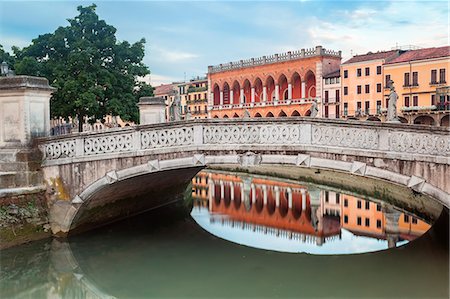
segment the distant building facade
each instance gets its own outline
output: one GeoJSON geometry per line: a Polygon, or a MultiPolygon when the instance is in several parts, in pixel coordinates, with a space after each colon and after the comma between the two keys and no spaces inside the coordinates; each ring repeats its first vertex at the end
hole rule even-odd
{"type": "Polygon", "coordinates": [[[185,103],[182,114],[186,116],[189,111],[191,119],[200,119],[207,118],[207,107],[208,101],[207,97],[208,91],[208,82],[207,78],[197,78],[184,83],[178,84],[179,91],[181,98],[182,103],[185,103]]]}
{"type": "Polygon", "coordinates": [[[322,117],[327,118],[340,118],[341,96],[341,83],[340,70],[338,67],[337,69],[323,76],[323,89],[322,98],[321,113],[322,117]]]}
{"type": "Polygon", "coordinates": [[[272,117],[301,116],[309,115],[313,100],[317,100],[320,106],[322,91],[322,79],[324,75],[339,67],[341,59],[341,52],[328,50],[318,46],[314,48],[290,52],[235,62],[208,67],[208,92],[209,96],[208,105],[209,110],[208,117],[213,118],[272,117]]]}
{"type": "MultiPolygon", "coordinates": [[[[398,112],[403,122],[426,125],[449,126],[450,104],[450,85],[448,85],[450,60],[450,46],[427,48],[422,49],[407,51],[391,61],[387,61],[384,65],[385,82],[393,79],[396,91],[399,97],[397,104],[398,112]]],[[[389,94],[389,89],[385,88],[383,93],[386,99],[389,94]]]]}
{"type": "Polygon", "coordinates": [[[348,60],[341,65],[340,72],[342,84],[342,107],[341,116],[346,119],[353,119],[381,121],[383,117],[383,111],[387,107],[387,103],[383,101],[384,95],[384,90],[387,86],[384,76],[383,64],[399,56],[401,52],[397,50],[388,51],[372,53],[372,52],[362,55],[357,55],[348,60]]]}

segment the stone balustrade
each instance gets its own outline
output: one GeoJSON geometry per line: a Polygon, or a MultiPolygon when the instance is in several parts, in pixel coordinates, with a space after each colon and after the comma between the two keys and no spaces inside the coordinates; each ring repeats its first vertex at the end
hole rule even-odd
{"type": "Polygon", "coordinates": [[[317,151],[338,152],[345,152],[352,148],[361,154],[365,151],[371,150],[364,155],[376,157],[390,157],[419,161],[432,161],[450,164],[450,146],[449,129],[436,127],[412,126],[400,124],[372,123],[353,121],[327,120],[320,120],[301,118],[291,119],[284,119],[256,120],[252,119],[246,120],[205,120],[140,126],[96,133],[83,133],[57,137],[51,137],[40,140],[40,146],[44,154],[45,163],[51,161],[65,163],[70,162],[75,158],[99,156],[114,153],[134,153],[151,149],[161,149],[199,147],[204,149],[219,144],[231,146],[238,145],[276,145],[280,147],[290,145],[299,150],[312,149],[317,151]]]}

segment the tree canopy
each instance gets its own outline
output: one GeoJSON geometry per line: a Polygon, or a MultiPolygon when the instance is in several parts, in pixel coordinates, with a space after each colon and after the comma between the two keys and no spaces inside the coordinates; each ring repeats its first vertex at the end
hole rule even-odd
{"type": "MultiPolygon", "coordinates": [[[[116,28],[99,19],[95,11],[96,4],[85,7],[78,6],[79,15],[72,19],[68,19],[70,26],[60,27],[53,33],[44,34],[33,40],[31,45],[22,49],[13,48],[16,59],[14,67],[17,74],[22,74],[46,77],[52,86],[58,88],[51,98],[51,112],[53,117],[77,117],[82,121],[86,117],[91,120],[102,119],[107,115],[119,116],[125,120],[138,121],[138,109],[136,105],[139,97],[144,93],[148,96],[154,95],[151,87],[144,87],[136,81],[137,77],[149,74],[149,70],[143,63],[145,38],[131,45],[128,41],[119,42],[116,38],[116,28]]],[[[82,127],[80,122],[80,132],[82,127]]]]}

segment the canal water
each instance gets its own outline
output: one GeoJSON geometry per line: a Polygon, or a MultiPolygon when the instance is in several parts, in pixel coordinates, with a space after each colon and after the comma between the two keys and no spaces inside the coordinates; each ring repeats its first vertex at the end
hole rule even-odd
{"type": "Polygon", "coordinates": [[[370,198],[334,188],[253,175],[221,172],[203,171],[192,180],[192,195],[180,202],[73,237],[68,240],[45,240],[1,251],[0,256],[0,298],[307,298],[329,297],[338,298],[449,298],[448,210],[444,209],[439,218],[432,224],[429,215],[422,215],[393,206],[376,198],[370,198]]]}

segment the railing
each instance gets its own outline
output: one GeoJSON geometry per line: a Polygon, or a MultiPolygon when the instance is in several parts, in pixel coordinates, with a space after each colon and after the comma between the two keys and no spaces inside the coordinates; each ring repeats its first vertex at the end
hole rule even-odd
{"type": "Polygon", "coordinates": [[[413,159],[420,161],[421,157],[426,160],[438,156],[447,161],[450,154],[449,129],[393,124],[365,122],[352,122],[337,120],[299,118],[301,119],[241,120],[211,120],[176,122],[167,124],[160,124],[131,127],[96,133],[80,133],[58,137],[39,139],[40,147],[44,153],[45,161],[55,160],[64,163],[70,163],[76,158],[87,158],[97,156],[103,156],[130,154],[135,155],[139,152],[159,149],[177,151],[187,151],[189,147],[216,150],[218,144],[222,145],[219,150],[225,150],[226,145],[235,151],[238,145],[247,145],[253,147],[261,144],[261,150],[274,145],[282,147],[293,146],[304,150],[304,146],[314,147],[316,151],[322,148],[329,152],[332,148],[341,153],[353,149],[360,155],[364,151],[370,150],[372,156],[379,152],[384,158],[387,152],[398,153],[400,158],[405,154],[414,154],[413,159]]]}
{"type": "Polygon", "coordinates": [[[342,51],[337,51],[329,50],[325,49],[320,46],[314,48],[304,49],[277,54],[244,60],[226,63],[208,67],[208,72],[213,73],[230,70],[243,68],[246,67],[262,65],[299,59],[312,57],[317,56],[324,56],[341,57],[342,51]]]}

